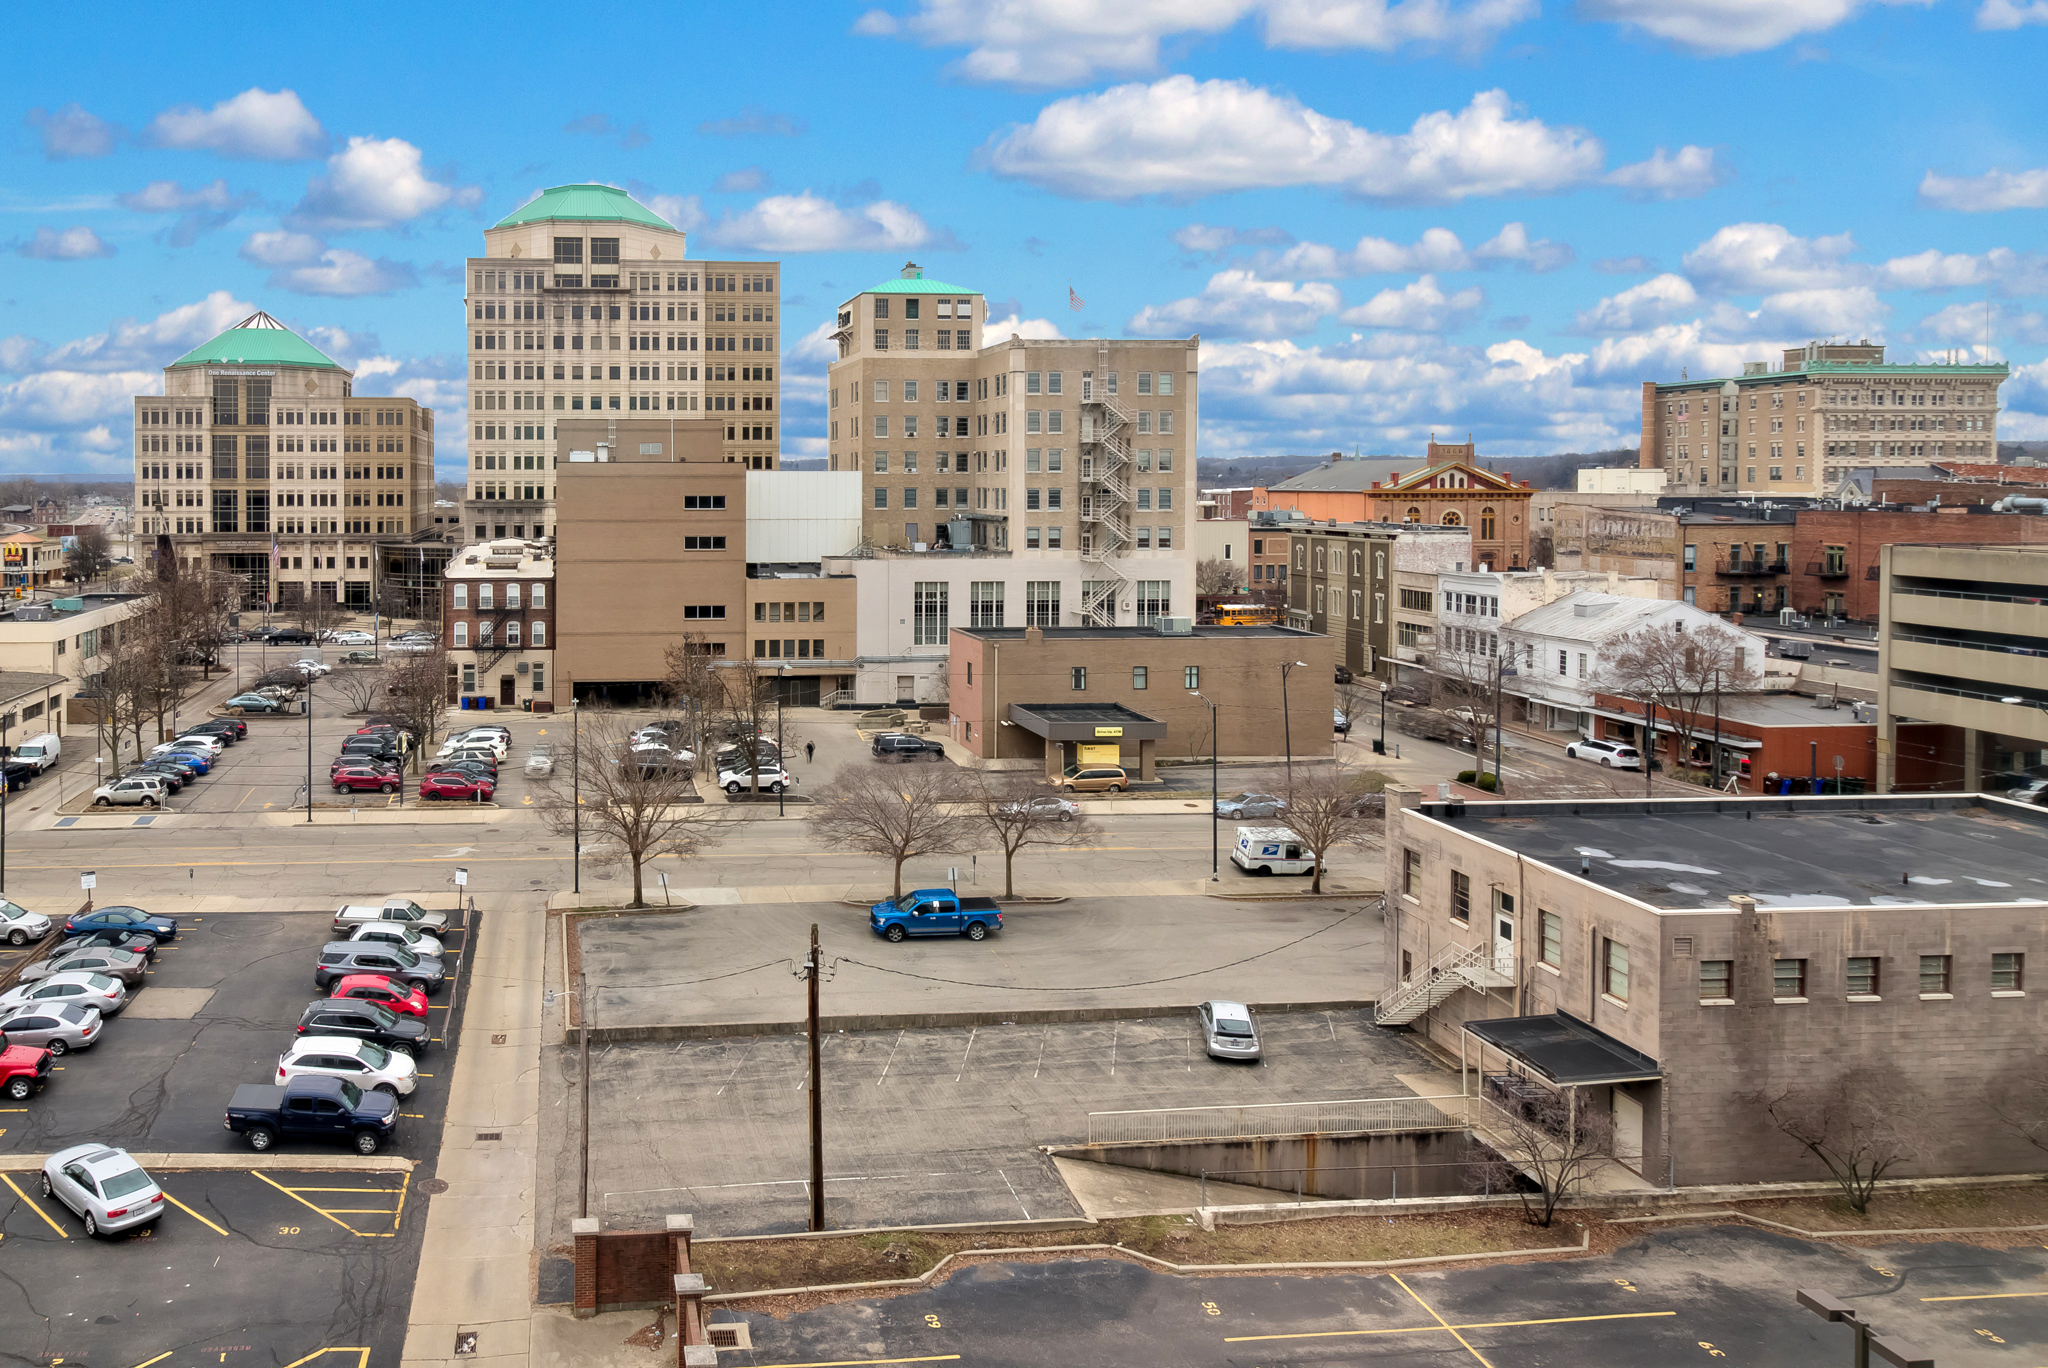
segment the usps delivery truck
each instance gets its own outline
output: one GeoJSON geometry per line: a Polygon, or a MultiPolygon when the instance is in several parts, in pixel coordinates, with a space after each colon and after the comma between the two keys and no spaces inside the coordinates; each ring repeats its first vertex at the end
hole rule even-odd
{"type": "Polygon", "coordinates": [[[1241,868],[1254,875],[1288,874],[1305,875],[1313,872],[1314,860],[1295,833],[1284,827],[1260,827],[1238,826],[1236,830],[1236,842],[1230,858],[1241,868]]]}

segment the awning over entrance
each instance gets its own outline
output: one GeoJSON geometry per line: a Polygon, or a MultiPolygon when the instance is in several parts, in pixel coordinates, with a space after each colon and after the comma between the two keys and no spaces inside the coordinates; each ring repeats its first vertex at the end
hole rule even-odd
{"type": "Polygon", "coordinates": [[[1483,1043],[1515,1059],[1556,1086],[1613,1084],[1660,1079],[1663,1073],[1655,1060],[1563,1011],[1547,1015],[1466,1022],[1464,1029],[1483,1043]]]}
{"type": "Polygon", "coordinates": [[[1008,720],[1013,724],[1050,742],[1157,741],[1167,736],[1167,724],[1118,704],[1013,704],[1007,707],[1008,720]]]}

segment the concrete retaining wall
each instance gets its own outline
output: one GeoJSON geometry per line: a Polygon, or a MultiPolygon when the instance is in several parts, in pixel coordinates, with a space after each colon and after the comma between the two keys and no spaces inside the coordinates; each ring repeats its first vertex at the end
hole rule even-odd
{"type": "Polygon", "coordinates": [[[1382,1133],[1322,1134],[1181,1141],[1095,1144],[1054,1150],[1059,1157],[1281,1190],[1293,1189],[1322,1198],[1372,1200],[1466,1195],[1471,1145],[1462,1125],[1439,1129],[1382,1133]]]}
{"type": "MultiPolygon", "coordinates": [[[[961,1026],[1014,1025],[1131,1020],[1181,1016],[1192,1012],[1191,1004],[1182,1002],[1163,1005],[1079,1007],[1075,1008],[971,1012],[887,1013],[820,1016],[822,1032],[944,1028],[961,1026]]],[[[775,1022],[707,1023],[663,1023],[592,1028],[592,1045],[726,1038],[778,1034],[802,1034],[807,1026],[801,1019],[775,1022]]],[[[1371,1011],[1376,1004],[1371,999],[1297,1003],[1249,1003],[1259,1015],[1337,1011],[1371,1011]]],[[[564,1039],[575,1039],[574,1026],[565,1026],[564,1039]]]]}

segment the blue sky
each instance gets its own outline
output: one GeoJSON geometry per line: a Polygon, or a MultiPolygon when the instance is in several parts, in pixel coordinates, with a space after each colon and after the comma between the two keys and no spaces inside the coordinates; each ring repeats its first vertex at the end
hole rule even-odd
{"type": "Polygon", "coordinates": [[[837,302],[916,258],[932,276],[987,292],[995,316],[1032,335],[1203,335],[1205,454],[1417,450],[1430,432],[1473,432],[1491,456],[1635,444],[1640,381],[1727,372],[1815,336],[1882,338],[1899,358],[1985,355],[2013,363],[2002,436],[2048,439],[2048,148],[2034,76],[2048,54],[2048,0],[1579,0],[892,0],[884,6],[428,6],[400,26],[320,23],[333,10],[166,26],[158,8],[102,13],[101,31],[148,35],[81,51],[74,22],[47,10],[16,17],[17,50],[52,56],[13,67],[0,129],[0,470],[122,474],[130,469],[129,395],[154,389],[162,364],[260,306],[359,370],[359,391],[408,393],[441,410],[443,471],[463,465],[461,265],[487,225],[546,185],[585,180],[621,184],[691,233],[690,254],[784,261],[786,454],[821,454],[825,324],[837,302]]]}

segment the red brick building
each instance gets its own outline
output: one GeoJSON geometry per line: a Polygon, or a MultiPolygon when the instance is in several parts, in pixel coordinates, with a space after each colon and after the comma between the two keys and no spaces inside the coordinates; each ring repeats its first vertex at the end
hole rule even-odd
{"type": "Polygon", "coordinates": [[[1994,545],[2048,544],[2048,517],[2038,515],[1974,513],[1960,507],[1924,512],[1875,509],[1802,510],[1797,514],[1790,555],[1791,606],[1806,613],[1875,621],[1879,611],[1878,555],[1885,544],[1994,545]]]}
{"type": "MultiPolygon", "coordinates": [[[[1721,773],[1724,786],[1731,775],[1737,779],[1736,793],[1753,794],[1782,791],[1773,781],[1792,780],[1792,792],[1810,792],[1809,779],[1842,780],[1849,791],[1876,791],[1876,704],[1857,704],[1845,699],[1830,709],[1818,698],[1784,693],[1750,693],[1722,698],[1718,731],[1704,711],[1692,736],[1689,753],[1680,758],[1677,730],[1659,710],[1657,755],[1668,771],[1676,767],[1711,771],[1713,739],[1718,734],[1722,750],[1721,773]]],[[[1642,744],[1642,704],[1596,693],[1598,736],[1642,744]]]]}

